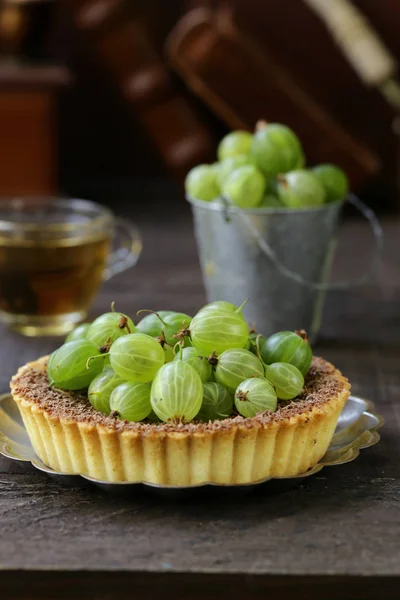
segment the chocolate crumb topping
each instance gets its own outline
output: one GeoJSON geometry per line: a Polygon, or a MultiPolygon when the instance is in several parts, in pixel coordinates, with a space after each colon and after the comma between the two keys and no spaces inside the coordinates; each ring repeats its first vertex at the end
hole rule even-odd
{"type": "Polygon", "coordinates": [[[267,424],[284,420],[299,414],[309,412],[312,408],[323,405],[334,398],[339,396],[349,385],[346,379],[342,377],[333,365],[318,357],[313,357],[313,361],[309,371],[305,378],[305,385],[299,397],[291,401],[280,401],[276,412],[265,411],[250,419],[238,415],[222,420],[206,422],[174,423],[155,423],[146,420],[138,423],[123,421],[114,414],[107,416],[94,409],[89,402],[86,392],[71,392],[50,387],[46,371],[46,361],[42,360],[28,365],[22,369],[12,379],[11,386],[13,395],[30,402],[34,402],[50,415],[61,419],[103,426],[110,429],[120,431],[133,431],[147,436],[153,432],[180,432],[184,433],[207,432],[218,430],[229,430],[233,425],[245,427],[257,427],[267,424]]]}

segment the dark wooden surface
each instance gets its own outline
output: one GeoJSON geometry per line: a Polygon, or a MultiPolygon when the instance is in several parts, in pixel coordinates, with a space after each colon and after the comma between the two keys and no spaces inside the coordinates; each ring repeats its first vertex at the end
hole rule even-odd
{"type": "MultiPolygon", "coordinates": [[[[331,293],[327,300],[323,329],[316,351],[335,363],[351,379],[354,392],[373,400],[386,419],[380,444],[364,451],[354,463],[325,469],[300,485],[276,493],[265,488],[248,495],[198,496],[177,500],[166,499],[144,492],[130,498],[112,497],[94,489],[67,488],[24,465],[0,458],[0,598],[162,598],[167,592],[175,598],[265,598],[268,592],[283,598],[397,598],[400,575],[400,263],[398,248],[400,221],[384,222],[386,241],[383,261],[376,283],[355,290],[331,293]]],[[[107,310],[113,299],[119,309],[134,315],[139,308],[176,308],[192,313],[205,301],[190,222],[185,206],[181,216],[168,219],[168,207],[155,211],[150,205],[139,221],[144,239],[144,253],[137,267],[106,284],[93,306],[93,314],[107,310]]],[[[9,378],[20,364],[52,350],[58,341],[24,339],[1,328],[1,391],[7,391],[9,378]]],[[[368,260],[369,237],[366,226],[357,221],[345,225],[335,274],[353,273],[368,260]]],[[[119,209],[129,215],[129,207],[119,209]]]]}

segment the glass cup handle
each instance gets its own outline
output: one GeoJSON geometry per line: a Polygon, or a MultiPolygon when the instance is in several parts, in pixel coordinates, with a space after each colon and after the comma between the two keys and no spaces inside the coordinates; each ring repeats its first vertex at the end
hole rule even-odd
{"type": "MultiPolygon", "coordinates": [[[[291,270],[281,263],[276,254],[266,240],[262,237],[244,211],[239,210],[238,213],[257,243],[260,249],[273,263],[279,272],[284,276],[301,285],[321,290],[330,290],[345,289],[364,284],[369,281],[372,277],[380,260],[383,246],[383,232],[379,221],[374,212],[361,201],[355,194],[350,194],[346,197],[346,201],[354,206],[363,216],[368,221],[373,234],[374,244],[373,256],[370,264],[365,273],[355,280],[350,281],[326,282],[309,281],[305,279],[299,274],[291,270]]],[[[333,251],[333,246],[327,255],[332,257],[333,251]]],[[[229,209],[229,205],[225,202],[225,209],[229,209]]],[[[227,213],[225,218],[230,218],[227,213]]]]}
{"type": "Polygon", "coordinates": [[[111,252],[104,274],[104,280],[108,280],[115,275],[122,272],[136,264],[142,251],[142,242],[140,234],[137,228],[130,220],[118,218],[115,221],[115,236],[118,247],[111,252]]]}

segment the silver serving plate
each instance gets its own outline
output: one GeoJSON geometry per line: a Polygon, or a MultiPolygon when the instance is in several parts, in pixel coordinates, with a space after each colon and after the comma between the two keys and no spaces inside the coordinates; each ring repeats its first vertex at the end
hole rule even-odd
{"type": "Polygon", "coordinates": [[[192,490],[207,489],[213,488],[218,491],[227,490],[248,491],[263,484],[267,484],[269,488],[283,488],[298,483],[303,479],[320,471],[323,467],[343,464],[354,460],[359,455],[360,450],[375,445],[381,437],[377,431],[383,424],[383,419],[380,415],[375,413],[372,403],[362,398],[351,395],[343,409],[338,421],[334,436],[327,452],[315,467],[304,473],[291,478],[277,479],[267,478],[250,484],[224,485],[206,483],[183,487],[155,485],[147,482],[139,482],[131,483],[127,482],[115,483],[94,479],[83,475],[73,475],[55,471],[47,466],[37,457],[32,446],[17,406],[10,394],[0,395],[0,454],[12,460],[30,462],[34,467],[66,485],[79,486],[90,484],[109,492],[135,492],[142,488],[150,488],[163,494],[175,496],[192,490]]]}

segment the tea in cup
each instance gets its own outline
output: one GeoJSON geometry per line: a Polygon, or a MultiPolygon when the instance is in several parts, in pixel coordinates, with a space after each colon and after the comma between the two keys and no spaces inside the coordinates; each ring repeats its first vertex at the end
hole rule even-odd
{"type": "Polygon", "coordinates": [[[70,199],[46,198],[0,199],[0,319],[14,329],[26,335],[65,335],[86,317],[88,309],[102,281],[109,278],[135,264],[142,248],[140,236],[133,224],[126,220],[116,219],[110,210],[91,201],[70,199]],[[122,232],[117,240],[118,248],[112,249],[114,239],[119,228],[122,232]]]}

